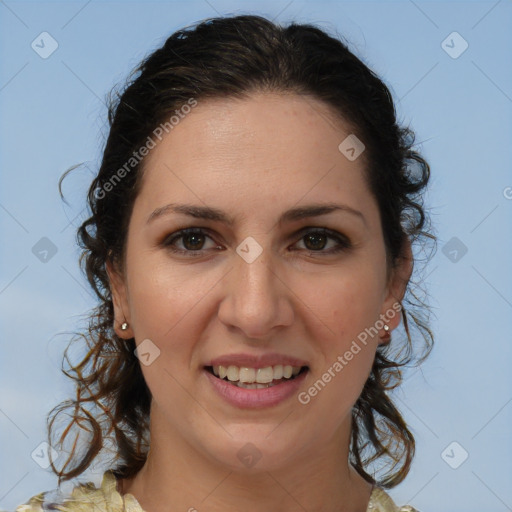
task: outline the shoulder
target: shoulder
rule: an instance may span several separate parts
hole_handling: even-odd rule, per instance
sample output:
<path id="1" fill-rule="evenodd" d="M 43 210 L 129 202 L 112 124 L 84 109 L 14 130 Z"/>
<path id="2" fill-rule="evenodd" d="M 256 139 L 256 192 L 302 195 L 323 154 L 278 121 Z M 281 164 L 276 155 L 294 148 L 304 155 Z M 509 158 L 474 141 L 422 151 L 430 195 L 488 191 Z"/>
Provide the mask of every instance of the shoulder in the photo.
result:
<path id="1" fill-rule="evenodd" d="M 31 497 L 27 502 L 16 507 L 15 512 L 48 512 L 52 511 L 69 512 L 144 512 L 133 495 L 129 494 L 122 496 L 117 490 L 115 475 L 110 471 L 106 471 L 103 476 L 102 483 L 98 489 L 92 482 L 76 485 L 68 496 L 58 490 L 43 492 Z M 367 512 L 420 512 L 408 504 L 399 508 L 387 493 L 381 487 L 374 487 L 368 505 Z"/>
<path id="2" fill-rule="evenodd" d="M 69 512 L 144 512 L 136 500 L 130 493 L 123 496 L 117 491 L 117 483 L 114 474 L 109 470 L 103 474 L 102 482 L 99 488 L 91 482 L 85 483 L 81 483 L 75 486 L 70 493 L 62 493 L 59 489 L 40 493 L 30 498 L 27 502 L 16 507 L 15 512 L 48 512 L 52 511 Z"/>
<path id="3" fill-rule="evenodd" d="M 370 499 L 367 510 L 367 512 L 419 512 L 418 510 L 409 505 L 402 506 L 400 507 L 395 504 L 393 500 L 385 490 L 381 488 L 376 486 L 373 490 Z"/>

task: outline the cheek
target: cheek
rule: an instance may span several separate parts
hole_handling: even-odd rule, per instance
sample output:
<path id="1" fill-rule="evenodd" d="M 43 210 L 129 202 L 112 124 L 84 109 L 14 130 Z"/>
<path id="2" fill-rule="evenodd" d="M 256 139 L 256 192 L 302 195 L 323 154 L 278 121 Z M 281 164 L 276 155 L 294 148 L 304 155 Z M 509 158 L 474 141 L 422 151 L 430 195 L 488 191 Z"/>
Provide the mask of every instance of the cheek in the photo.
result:
<path id="1" fill-rule="evenodd" d="M 370 268 L 363 272 L 352 271 L 336 277 L 332 276 L 317 293 L 310 295 L 308 301 L 312 308 L 325 322 L 331 328 L 331 333 L 336 335 L 339 349 L 350 339 L 355 338 L 367 328 L 374 324 L 379 317 L 381 305 L 380 299 L 382 291 L 379 287 L 380 279 Z"/>
<path id="2" fill-rule="evenodd" d="M 182 325 L 189 323 L 194 310 L 212 287 L 215 282 L 215 277 L 206 272 L 192 271 L 181 265 L 171 265 L 166 262 L 151 262 L 150 257 L 145 261 L 142 255 L 131 260 L 131 273 L 129 277 L 129 292 L 131 299 L 130 305 L 133 325 L 140 331 L 137 338 L 154 336 L 159 339 L 173 340 L 171 333 L 183 329 Z"/>
<path id="3" fill-rule="evenodd" d="M 338 432 L 341 425 L 350 418 L 352 410 L 361 393 L 370 373 L 375 355 L 375 347 L 371 344 L 353 343 L 351 336 L 339 341 L 335 346 L 325 347 L 325 359 L 321 368 L 317 368 L 305 385 L 305 391 L 299 395 L 300 403 L 305 405 L 308 415 L 319 420 L 312 426 L 314 437 L 323 437 L 333 435 Z"/>
<path id="4" fill-rule="evenodd" d="M 324 322 L 330 330 L 321 329 L 328 335 L 314 337 L 317 348 L 322 353 L 321 362 L 308 383 L 307 393 L 315 404 L 317 416 L 322 416 L 325 428 L 335 430 L 348 414 L 360 395 L 372 368 L 378 341 L 368 329 L 375 321 L 378 310 L 375 290 L 361 288 L 361 283 L 351 288 L 348 285 L 323 294 L 320 304 L 325 308 L 323 317 L 330 320 Z"/>
<path id="5" fill-rule="evenodd" d="M 143 374 L 156 402 L 165 408 L 186 407 L 190 397 L 184 390 L 190 377 L 190 368 L 195 362 L 194 355 L 195 345 L 194 340 L 198 340 L 199 332 L 205 327 L 200 325 L 198 314 L 202 305 L 204 279 L 184 273 L 182 269 L 174 272 L 157 265 L 147 265 L 148 269 L 142 273 L 135 259 L 129 287 L 131 299 L 130 307 L 135 338 L 140 351 L 144 342 L 151 353 L 157 354 L 149 365 L 141 364 Z"/>

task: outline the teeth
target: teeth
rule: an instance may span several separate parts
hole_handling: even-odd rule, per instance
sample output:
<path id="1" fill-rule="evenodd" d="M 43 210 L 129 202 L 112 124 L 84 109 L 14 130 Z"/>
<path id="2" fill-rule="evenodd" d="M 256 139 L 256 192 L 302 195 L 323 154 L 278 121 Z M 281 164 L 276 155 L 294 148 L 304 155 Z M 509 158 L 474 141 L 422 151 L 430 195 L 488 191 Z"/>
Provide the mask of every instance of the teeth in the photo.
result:
<path id="1" fill-rule="evenodd" d="M 226 375 L 229 381 L 238 381 L 239 379 L 239 368 L 234 366 L 230 366 L 227 368 L 227 372 Z"/>
<path id="2" fill-rule="evenodd" d="M 268 383 L 272 382 L 274 378 L 274 374 L 273 369 L 270 365 L 269 367 L 261 368 L 257 370 L 255 379 L 257 383 Z"/>
<path id="3" fill-rule="evenodd" d="M 243 367 L 239 369 L 239 381 L 245 383 L 254 383 L 256 380 L 256 370 L 253 368 L 249 368 Z"/>
<path id="4" fill-rule="evenodd" d="M 276 384 L 271 383 L 266 384 L 256 383 L 246 383 L 238 382 L 234 384 L 241 388 L 250 389 L 261 389 L 270 387 Z"/>
<path id="5" fill-rule="evenodd" d="M 242 387 L 249 388 L 256 388 L 257 384 L 270 384 L 275 380 L 279 380 L 283 378 L 288 379 L 300 373 L 301 367 L 293 367 L 289 365 L 282 365 L 270 366 L 263 368 L 259 368 L 239 367 L 231 365 L 227 367 L 220 365 L 218 366 L 213 366 L 213 373 L 221 379 L 227 378 L 230 382 L 238 382 L 244 384 Z M 258 387 L 269 387 L 267 386 L 257 386 Z"/>

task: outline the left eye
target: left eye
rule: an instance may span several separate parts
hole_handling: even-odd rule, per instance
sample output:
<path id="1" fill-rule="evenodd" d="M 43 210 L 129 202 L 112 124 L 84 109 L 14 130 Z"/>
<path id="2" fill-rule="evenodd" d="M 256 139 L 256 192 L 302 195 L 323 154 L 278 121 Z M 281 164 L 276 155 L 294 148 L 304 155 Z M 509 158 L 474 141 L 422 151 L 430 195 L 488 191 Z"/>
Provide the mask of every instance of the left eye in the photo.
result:
<path id="1" fill-rule="evenodd" d="M 302 235 L 300 240 L 305 240 L 305 245 L 309 245 L 311 246 L 305 249 L 314 252 L 322 252 L 327 254 L 336 253 L 346 249 L 350 248 L 351 244 L 347 238 L 341 235 L 326 229 L 316 229 L 312 230 L 308 230 L 305 234 Z M 328 250 L 323 250 L 327 244 L 327 240 L 332 239 L 338 243 Z"/>
<path id="2" fill-rule="evenodd" d="M 351 244 L 348 238 L 336 232 L 323 228 L 305 228 L 296 235 L 300 237 L 299 241 L 304 240 L 306 246 L 305 250 L 314 253 L 333 254 L 350 248 Z M 212 248 L 220 250 L 223 248 L 215 243 L 213 239 L 201 228 L 188 228 L 175 232 L 163 241 L 163 245 L 175 253 L 186 254 L 189 256 L 201 256 L 197 253 L 202 250 L 206 239 L 210 239 L 216 245 Z M 330 250 L 324 250 L 330 239 L 337 242 Z M 177 241 L 181 241 L 183 248 L 176 247 Z"/>

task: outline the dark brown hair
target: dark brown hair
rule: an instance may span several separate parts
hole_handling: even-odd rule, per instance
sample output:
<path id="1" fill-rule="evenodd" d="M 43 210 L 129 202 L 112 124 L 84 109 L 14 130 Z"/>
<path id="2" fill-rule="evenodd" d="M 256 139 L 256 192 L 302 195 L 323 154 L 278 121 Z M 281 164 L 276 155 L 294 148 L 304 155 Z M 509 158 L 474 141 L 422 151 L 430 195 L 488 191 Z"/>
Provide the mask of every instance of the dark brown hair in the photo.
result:
<path id="1" fill-rule="evenodd" d="M 86 342 L 87 353 L 80 362 L 73 364 L 66 349 L 64 356 L 70 367 L 64 371 L 76 384 L 76 398 L 62 402 L 48 414 L 48 436 L 51 446 L 63 446 L 74 428 L 78 429 L 67 460 L 60 470 L 51 464 L 60 482 L 81 475 L 110 442 L 114 447 L 117 478 L 127 478 L 136 474 L 145 463 L 149 446 L 148 432 L 151 395 L 134 352 L 135 340 L 123 340 L 114 333 L 114 310 L 105 263 L 110 260 L 123 270 L 127 231 L 134 201 L 140 189 L 144 161 L 130 160 L 155 134 L 155 129 L 189 103 L 210 98 L 243 98 L 256 91 L 292 93 L 321 100 L 335 116 L 349 123 L 354 133 L 365 145 L 366 178 L 379 206 L 389 270 L 403 257 L 406 242 L 435 241 L 435 236 L 425 228 L 429 219 L 421 202 L 430 173 L 428 164 L 414 148 L 414 133 L 398 124 L 391 94 L 386 86 L 342 41 L 311 25 L 293 23 L 283 28 L 257 15 L 213 18 L 174 33 L 133 71 L 122 91 L 110 93 L 108 116 L 110 128 L 98 174 L 92 182 L 87 196 L 90 215 L 78 229 L 77 238 L 82 251 L 80 263 L 99 301 L 89 318 L 87 328 L 73 340 Z M 432 350 L 433 337 L 428 325 L 428 307 L 418 296 L 410 279 L 402 306 L 402 317 L 406 335 L 378 348 L 370 375 L 352 411 L 350 462 L 367 481 L 389 488 L 401 482 L 408 473 L 415 450 L 414 438 L 387 392 L 402 382 L 401 367 L 421 363 Z M 56 443 L 52 441 L 56 418 L 68 409 L 72 417 Z M 378 461 L 387 470 L 379 480 L 370 475 L 370 465 Z M 413 320 L 417 336 L 411 334 L 409 320 Z M 78 454 L 78 442 L 86 449 Z"/>

